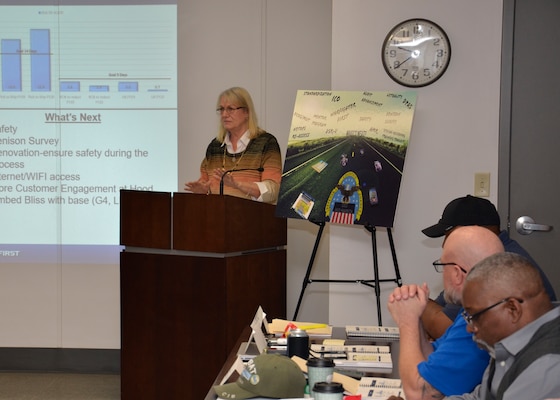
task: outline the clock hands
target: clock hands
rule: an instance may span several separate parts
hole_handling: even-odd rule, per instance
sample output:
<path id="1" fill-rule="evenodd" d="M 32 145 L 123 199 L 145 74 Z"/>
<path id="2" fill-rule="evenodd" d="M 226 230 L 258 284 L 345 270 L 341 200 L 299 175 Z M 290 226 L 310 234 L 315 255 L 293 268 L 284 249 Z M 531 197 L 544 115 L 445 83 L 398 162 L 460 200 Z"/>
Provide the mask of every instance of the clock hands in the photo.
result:
<path id="1" fill-rule="evenodd" d="M 410 56 L 401 62 L 395 65 L 395 68 L 399 68 L 405 63 L 412 58 L 416 59 L 417 58 L 420 56 L 421 52 L 419 49 L 414 49 L 414 50 L 399 46 L 397 46 L 398 49 L 404 51 L 409 52 L 410 54 Z"/>
<path id="2" fill-rule="evenodd" d="M 413 57 L 409 57 L 407 58 L 403 61 L 401 62 L 397 65 L 395 65 L 395 68 L 399 68 L 405 63 Z"/>

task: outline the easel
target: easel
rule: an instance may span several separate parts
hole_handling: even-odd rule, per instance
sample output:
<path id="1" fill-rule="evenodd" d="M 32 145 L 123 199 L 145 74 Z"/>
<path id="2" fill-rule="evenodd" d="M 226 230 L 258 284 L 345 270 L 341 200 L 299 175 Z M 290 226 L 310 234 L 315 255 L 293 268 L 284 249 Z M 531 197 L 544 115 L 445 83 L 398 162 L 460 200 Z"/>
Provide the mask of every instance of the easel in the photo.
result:
<path id="1" fill-rule="evenodd" d="M 380 295 L 380 282 L 395 282 L 399 287 L 402 286 L 402 282 L 398 266 L 391 228 L 386 228 L 388 236 L 395 272 L 395 279 L 380 279 L 379 276 L 376 237 L 376 227 L 368 224 L 363 227 L 371 233 L 374 273 L 374 280 L 362 280 L 358 279 L 352 280 L 338 280 L 310 279 L 310 275 L 320 241 L 325 225 L 325 221 L 318 222 L 310 220 L 313 223 L 319 226 L 319 228 L 306 273 L 303 282 L 302 287 L 294 315 L 292 320 L 296 320 L 303 297 L 308 284 L 315 282 L 338 283 L 358 283 L 375 289 L 376 298 L 378 325 L 382 327 L 382 321 Z"/>

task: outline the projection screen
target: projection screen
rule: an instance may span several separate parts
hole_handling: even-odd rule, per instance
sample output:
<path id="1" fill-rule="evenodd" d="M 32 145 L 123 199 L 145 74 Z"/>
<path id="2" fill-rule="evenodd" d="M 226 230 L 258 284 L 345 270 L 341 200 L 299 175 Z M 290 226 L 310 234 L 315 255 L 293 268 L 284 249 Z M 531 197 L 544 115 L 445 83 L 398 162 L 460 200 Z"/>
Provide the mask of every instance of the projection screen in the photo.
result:
<path id="1" fill-rule="evenodd" d="M 177 182 L 177 2 L 159 1 L 50 1 L 19 1 L 0 1 L 0 79 L 0 248 L 0 263 L 79 263 L 86 259 L 88 263 L 118 264 L 119 244 L 119 192 L 120 188 L 161 191 L 175 191 Z"/>

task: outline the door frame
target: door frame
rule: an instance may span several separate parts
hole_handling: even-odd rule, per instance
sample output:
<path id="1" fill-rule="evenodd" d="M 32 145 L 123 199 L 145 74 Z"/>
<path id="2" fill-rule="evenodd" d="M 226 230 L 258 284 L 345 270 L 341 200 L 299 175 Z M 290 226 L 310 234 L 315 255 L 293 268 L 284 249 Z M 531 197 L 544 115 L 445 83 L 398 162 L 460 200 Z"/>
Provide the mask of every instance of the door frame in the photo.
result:
<path id="1" fill-rule="evenodd" d="M 502 37 L 502 52 L 499 117 L 499 135 L 498 158 L 498 182 L 497 207 L 502 223 L 502 229 L 506 229 L 509 233 L 511 227 L 510 216 L 510 205 L 511 183 L 510 175 L 511 167 L 511 137 L 513 66 L 513 56 L 514 34 L 515 4 L 515 0 L 503 0 Z"/>

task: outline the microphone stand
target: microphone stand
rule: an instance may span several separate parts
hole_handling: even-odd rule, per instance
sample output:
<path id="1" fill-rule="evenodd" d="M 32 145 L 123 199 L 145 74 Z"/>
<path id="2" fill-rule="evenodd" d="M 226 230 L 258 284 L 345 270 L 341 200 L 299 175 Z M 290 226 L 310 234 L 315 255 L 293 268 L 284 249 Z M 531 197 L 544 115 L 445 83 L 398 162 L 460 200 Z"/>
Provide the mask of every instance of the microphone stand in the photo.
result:
<path id="1" fill-rule="evenodd" d="M 235 169 L 228 170 L 223 173 L 221 177 L 220 182 L 219 194 L 223 196 L 224 184 L 224 177 L 229 173 L 240 171 L 254 171 L 263 172 L 265 168 L 261 167 L 258 167 L 260 168 L 249 168 Z"/>

